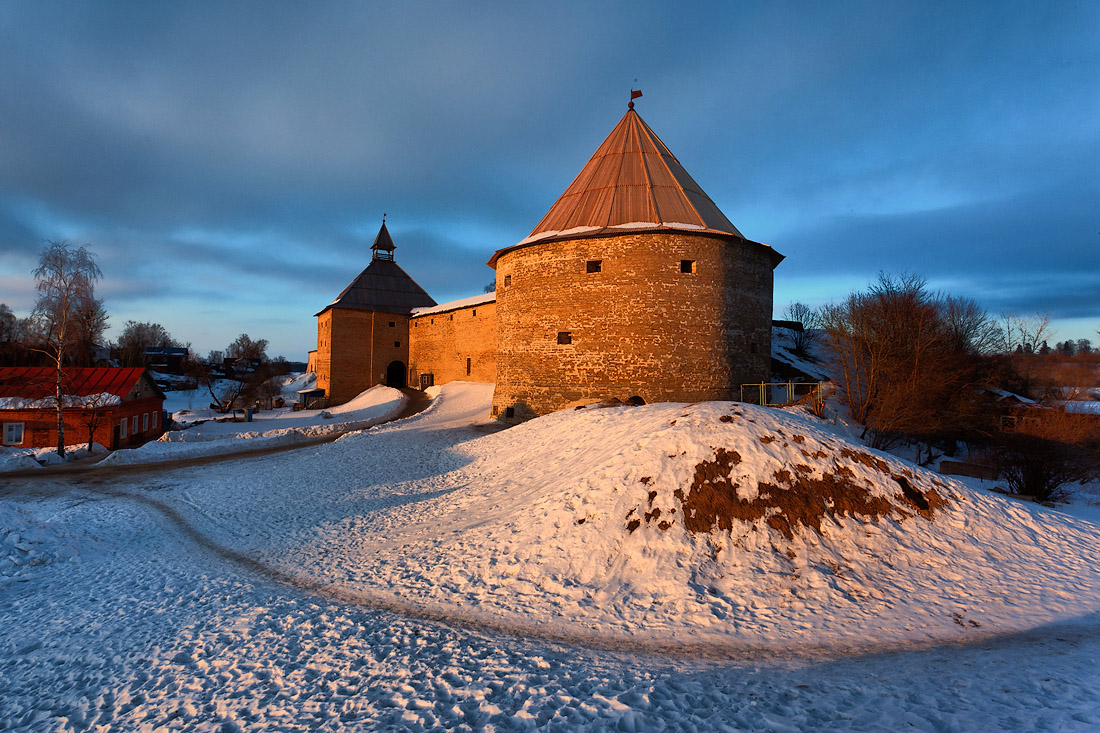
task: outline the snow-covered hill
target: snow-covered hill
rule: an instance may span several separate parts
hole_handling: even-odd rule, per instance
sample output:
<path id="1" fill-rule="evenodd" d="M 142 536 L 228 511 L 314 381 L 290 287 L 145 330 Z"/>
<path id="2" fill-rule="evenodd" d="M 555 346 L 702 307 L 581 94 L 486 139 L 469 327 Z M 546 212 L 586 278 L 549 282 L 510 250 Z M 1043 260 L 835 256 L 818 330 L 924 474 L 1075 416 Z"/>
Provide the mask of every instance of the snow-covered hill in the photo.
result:
<path id="1" fill-rule="evenodd" d="M 699 641 L 772 646 L 856 645 L 956 639 L 1023 628 L 1100 610 L 1100 532 L 1095 525 L 966 487 L 888 455 L 854 445 L 805 414 L 719 402 L 562 411 L 462 445 L 459 450 L 477 459 L 449 479 L 461 488 L 393 512 L 387 532 L 352 515 L 317 528 L 315 541 L 293 551 L 295 569 L 373 594 L 399 594 L 402 600 L 461 610 L 464 615 L 578 629 L 652 641 Z"/>

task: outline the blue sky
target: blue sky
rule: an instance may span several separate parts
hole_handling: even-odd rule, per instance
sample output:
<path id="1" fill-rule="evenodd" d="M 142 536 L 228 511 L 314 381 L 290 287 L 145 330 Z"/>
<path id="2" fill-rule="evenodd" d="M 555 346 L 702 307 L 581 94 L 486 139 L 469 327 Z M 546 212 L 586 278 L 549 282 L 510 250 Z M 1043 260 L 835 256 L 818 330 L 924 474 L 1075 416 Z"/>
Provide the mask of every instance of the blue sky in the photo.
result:
<path id="1" fill-rule="evenodd" d="M 98 254 L 114 338 L 126 320 L 157 321 L 201 352 L 223 347 L 242 331 L 271 342 L 270 352 L 301 360 L 315 343 L 315 313 L 329 303 L 369 261 L 369 247 L 386 211 L 398 262 L 439 302 L 479 293 L 494 275 L 484 263 L 495 250 L 524 239 L 623 114 L 632 84 L 645 90 L 637 110 L 740 231 L 788 256 L 776 271 L 776 313 L 794 299 L 816 305 L 862 287 L 880 271 L 920 273 L 935 287 L 975 298 L 991 311 L 1050 312 L 1060 339 L 1100 336 L 1100 2 L 1080 2 L 415 3 L 3 3 L 0 18 L 0 299 L 22 315 L 33 305 L 31 270 L 46 239 L 87 244 Z"/>

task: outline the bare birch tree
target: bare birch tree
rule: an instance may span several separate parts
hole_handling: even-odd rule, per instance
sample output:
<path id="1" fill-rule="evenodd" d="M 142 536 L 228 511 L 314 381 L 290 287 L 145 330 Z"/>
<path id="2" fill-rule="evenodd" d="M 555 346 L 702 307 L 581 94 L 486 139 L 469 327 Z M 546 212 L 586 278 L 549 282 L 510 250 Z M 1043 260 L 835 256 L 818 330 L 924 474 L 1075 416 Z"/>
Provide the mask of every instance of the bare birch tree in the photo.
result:
<path id="1" fill-rule="evenodd" d="M 79 314 L 95 302 L 94 287 L 101 274 L 93 253 L 84 245 L 74 250 L 65 242 L 50 241 L 40 254 L 39 265 L 33 272 L 36 282 L 37 297 L 33 315 L 40 325 L 43 339 L 38 350 L 45 354 L 56 371 L 55 392 L 57 407 L 57 447 L 59 456 L 64 456 L 65 446 L 63 413 L 65 392 L 63 381 L 63 370 L 65 359 L 80 335 Z"/>

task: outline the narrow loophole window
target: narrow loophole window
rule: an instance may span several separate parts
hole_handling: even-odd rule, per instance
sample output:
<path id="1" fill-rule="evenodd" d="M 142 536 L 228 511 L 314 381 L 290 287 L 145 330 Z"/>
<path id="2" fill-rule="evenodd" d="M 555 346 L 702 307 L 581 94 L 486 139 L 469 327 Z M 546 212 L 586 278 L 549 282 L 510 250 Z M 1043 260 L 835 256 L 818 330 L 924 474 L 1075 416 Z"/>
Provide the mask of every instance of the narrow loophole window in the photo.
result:
<path id="1" fill-rule="evenodd" d="M 557 343 L 560 345 L 566 345 L 572 343 L 572 332 L 558 332 L 557 337 Z"/>
<path id="2" fill-rule="evenodd" d="M 680 269 L 681 273 L 696 273 L 696 261 L 692 260 L 681 260 L 680 265 Z"/>
<path id="3" fill-rule="evenodd" d="M 399 347 L 401 346 L 401 342 L 399 341 L 395 341 L 394 344 L 395 347 Z"/>
<path id="4" fill-rule="evenodd" d="M 602 271 L 602 260 L 588 260 L 586 264 L 586 273 L 598 273 Z"/>
<path id="5" fill-rule="evenodd" d="M 471 358 L 467 358 L 466 361 L 466 375 L 469 376 L 471 375 Z"/>
<path id="6" fill-rule="evenodd" d="M 511 275 L 505 275 L 504 280 L 504 286 L 507 287 L 511 285 L 511 279 L 512 279 Z"/>

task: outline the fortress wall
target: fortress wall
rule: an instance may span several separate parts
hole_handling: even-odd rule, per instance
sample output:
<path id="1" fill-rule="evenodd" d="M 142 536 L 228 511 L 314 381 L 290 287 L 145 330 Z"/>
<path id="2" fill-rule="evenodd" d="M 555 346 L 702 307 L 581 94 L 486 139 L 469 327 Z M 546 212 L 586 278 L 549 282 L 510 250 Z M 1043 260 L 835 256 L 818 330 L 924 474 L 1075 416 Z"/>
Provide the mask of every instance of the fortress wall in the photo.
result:
<path id="1" fill-rule="evenodd" d="M 331 376 L 332 310 L 326 310 L 319 314 L 317 325 L 318 330 L 316 354 L 314 358 L 315 371 L 317 379 L 316 384 L 319 389 L 324 389 L 328 395 L 331 387 Z"/>
<path id="2" fill-rule="evenodd" d="M 348 401 L 370 387 L 387 382 L 387 368 L 392 361 L 400 361 L 404 366 L 406 379 L 409 356 L 409 316 L 389 313 L 338 308 L 332 308 L 318 318 L 319 342 L 327 339 L 327 346 L 318 345 L 318 368 L 324 370 L 326 350 L 329 355 L 327 384 L 322 384 L 321 371 L 318 372 L 318 387 L 324 387 L 332 405 Z M 328 320 L 327 335 L 324 323 L 327 315 Z"/>
<path id="3" fill-rule="evenodd" d="M 493 412 L 503 418 L 512 407 L 515 419 L 524 419 L 568 406 L 610 398 L 642 397 L 646 401 L 693 401 L 738 398 L 739 384 L 766 381 L 769 373 L 772 299 L 772 252 L 766 246 L 733 238 L 674 232 L 653 232 L 549 242 L 503 253 L 497 261 L 498 370 Z M 600 260 L 600 272 L 589 273 L 586 262 Z M 680 272 L 682 260 L 694 261 L 693 272 Z M 569 333 L 572 343 L 559 344 L 558 333 Z"/>
<path id="4" fill-rule="evenodd" d="M 458 380 L 493 383 L 497 379 L 497 308 L 495 303 L 489 302 L 444 312 L 411 317 L 409 327 L 411 384 L 418 387 L 420 374 L 432 374 L 436 386 Z"/>

